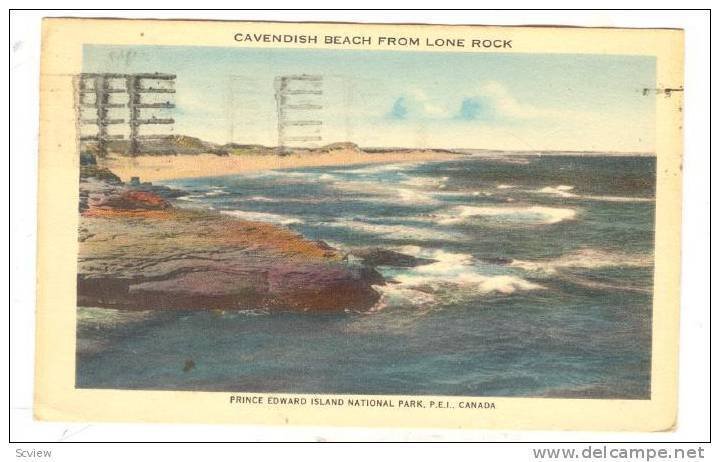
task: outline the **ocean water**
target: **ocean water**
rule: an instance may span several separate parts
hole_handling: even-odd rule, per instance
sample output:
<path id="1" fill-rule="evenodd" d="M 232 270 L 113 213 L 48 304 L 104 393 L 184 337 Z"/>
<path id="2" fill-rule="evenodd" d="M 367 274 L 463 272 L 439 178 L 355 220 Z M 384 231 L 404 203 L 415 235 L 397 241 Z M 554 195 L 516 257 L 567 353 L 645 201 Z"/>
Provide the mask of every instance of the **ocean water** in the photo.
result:
<path id="1" fill-rule="evenodd" d="M 374 246 L 436 260 L 431 264 L 410 268 L 378 267 L 390 283 L 378 288 L 382 300 L 368 313 L 315 314 L 250 312 L 127 312 L 95 308 L 78 308 L 77 387 L 94 388 L 364 394 L 411 394 L 649 399 L 650 386 L 651 332 L 655 195 L 655 158 L 645 157 L 498 156 L 472 155 L 451 161 L 313 168 L 165 182 L 188 193 L 175 201 L 176 206 L 209 208 L 245 219 L 272 222 L 349 252 L 353 247 Z"/>

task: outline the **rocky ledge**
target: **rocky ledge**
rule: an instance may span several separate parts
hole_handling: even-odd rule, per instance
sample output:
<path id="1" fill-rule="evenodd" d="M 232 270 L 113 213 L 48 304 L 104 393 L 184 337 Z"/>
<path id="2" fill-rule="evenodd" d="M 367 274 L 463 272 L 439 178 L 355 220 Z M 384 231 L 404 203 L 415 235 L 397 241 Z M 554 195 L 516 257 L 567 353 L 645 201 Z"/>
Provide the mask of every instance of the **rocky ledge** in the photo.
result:
<path id="1" fill-rule="evenodd" d="M 321 242 L 310 241 L 288 229 L 264 223 L 245 221 L 215 213 L 175 208 L 158 192 L 139 190 L 115 180 L 106 173 L 81 176 L 81 212 L 79 230 L 80 245 L 77 284 L 78 306 L 142 310 L 197 309 L 237 310 L 256 309 L 287 311 L 317 311 L 368 310 L 379 301 L 380 294 L 371 286 L 384 283 L 382 276 L 364 262 L 350 261 L 334 249 Z"/>

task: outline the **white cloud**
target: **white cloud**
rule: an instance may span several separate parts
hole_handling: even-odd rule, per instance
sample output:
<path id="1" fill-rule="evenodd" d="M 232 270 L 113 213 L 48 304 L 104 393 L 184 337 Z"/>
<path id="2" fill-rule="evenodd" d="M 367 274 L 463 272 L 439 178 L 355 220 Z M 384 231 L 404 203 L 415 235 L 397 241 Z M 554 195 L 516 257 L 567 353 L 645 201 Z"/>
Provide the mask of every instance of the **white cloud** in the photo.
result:
<path id="1" fill-rule="evenodd" d="M 409 94 L 421 113 L 430 117 L 436 117 L 443 118 L 451 115 L 451 111 L 445 102 L 437 98 L 430 98 L 422 89 L 412 89 Z"/>
<path id="2" fill-rule="evenodd" d="M 412 118 L 443 119 L 451 117 L 452 110 L 448 102 L 440 98 L 429 96 L 423 89 L 417 88 L 410 88 L 407 92 L 396 99 L 389 116 L 399 119 Z"/>
<path id="3" fill-rule="evenodd" d="M 390 114 L 393 118 L 404 119 L 420 118 L 441 120 L 460 117 L 468 119 L 467 114 L 461 114 L 463 102 L 476 102 L 483 107 L 485 113 L 492 113 L 495 118 L 510 120 L 521 120 L 557 118 L 572 116 L 572 111 L 538 107 L 518 100 L 502 83 L 495 81 L 488 81 L 479 85 L 476 90 L 457 95 L 447 96 L 442 96 L 433 95 L 420 88 L 412 88 L 396 99 Z"/>
<path id="4" fill-rule="evenodd" d="M 481 85 L 477 94 L 468 96 L 482 98 L 489 102 L 498 115 L 504 118 L 527 120 L 527 119 L 548 118 L 554 118 L 567 116 L 569 111 L 562 111 L 551 109 L 537 107 L 517 100 L 508 90 L 504 85 L 496 81 L 489 81 Z"/>

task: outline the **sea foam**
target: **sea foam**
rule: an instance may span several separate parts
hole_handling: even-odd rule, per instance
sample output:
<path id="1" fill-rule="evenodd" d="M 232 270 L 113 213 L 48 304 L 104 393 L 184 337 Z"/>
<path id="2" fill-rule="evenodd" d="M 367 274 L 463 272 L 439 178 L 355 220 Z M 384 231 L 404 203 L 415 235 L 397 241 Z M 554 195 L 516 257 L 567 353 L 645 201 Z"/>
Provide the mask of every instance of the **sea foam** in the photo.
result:
<path id="1" fill-rule="evenodd" d="M 540 272 L 548 274 L 556 274 L 559 270 L 572 268 L 591 269 L 596 269 L 608 267 L 650 267 L 653 263 L 652 255 L 642 254 L 632 254 L 613 252 L 595 249 L 582 249 L 553 259 L 539 260 L 513 260 L 509 266 L 518 268 L 532 272 Z"/>
<path id="2" fill-rule="evenodd" d="M 318 223 L 325 227 L 344 228 L 365 234 L 375 235 L 381 237 L 403 240 L 419 240 L 423 241 L 430 240 L 456 240 L 461 236 L 457 234 L 439 232 L 436 230 L 426 228 L 397 224 L 381 224 L 358 220 L 345 219 L 331 222 Z"/>
<path id="3" fill-rule="evenodd" d="M 402 203 L 406 205 L 425 205 L 436 204 L 439 202 L 426 191 L 408 187 L 399 187 L 394 183 L 385 183 L 358 181 L 346 181 L 342 182 L 333 183 L 332 187 L 343 192 L 358 193 L 363 195 L 352 198 L 355 200 L 370 201 L 381 203 Z"/>
<path id="4" fill-rule="evenodd" d="M 478 217 L 503 221 L 533 224 L 553 224 L 568 220 L 574 219 L 577 213 L 575 209 L 540 206 L 481 206 L 458 206 L 452 208 L 447 212 L 440 215 L 438 223 L 445 225 L 450 225 L 465 222 Z"/>
<path id="5" fill-rule="evenodd" d="M 577 194 L 571 193 L 575 186 L 565 185 L 558 185 L 556 186 L 550 186 L 542 188 L 536 192 L 544 194 L 549 194 L 556 195 L 562 197 L 577 197 Z"/>
<path id="6" fill-rule="evenodd" d="M 498 293 L 503 294 L 511 294 L 517 291 L 539 290 L 545 288 L 540 285 L 526 280 L 514 274 L 486 274 L 470 254 L 448 252 L 441 249 L 423 249 L 416 246 L 398 247 L 398 251 L 418 257 L 436 260 L 432 263 L 419 266 L 392 275 L 392 279 L 399 284 L 398 288 L 405 290 L 412 289 L 423 289 L 423 293 L 430 292 L 435 295 L 443 295 L 447 297 L 456 298 L 479 293 L 484 294 Z"/>
<path id="7" fill-rule="evenodd" d="M 285 225 L 305 223 L 300 218 L 284 215 L 260 212 L 237 210 L 231 210 L 229 211 L 222 211 L 221 213 L 250 221 L 266 222 L 271 223 Z"/>
<path id="8" fill-rule="evenodd" d="M 565 198 L 571 198 L 602 202 L 653 202 L 655 198 L 617 196 L 601 195 L 581 195 L 570 191 L 574 190 L 574 186 L 566 185 L 558 185 L 556 186 L 547 186 L 530 192 L 541 194 L 553 195 Z"/>

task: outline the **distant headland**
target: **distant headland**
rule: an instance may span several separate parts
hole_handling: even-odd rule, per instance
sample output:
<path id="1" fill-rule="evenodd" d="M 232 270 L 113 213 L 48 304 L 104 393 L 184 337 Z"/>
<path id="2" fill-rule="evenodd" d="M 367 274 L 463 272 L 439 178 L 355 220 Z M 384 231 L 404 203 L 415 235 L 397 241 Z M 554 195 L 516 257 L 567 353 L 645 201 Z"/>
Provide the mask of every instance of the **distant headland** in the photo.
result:
<path id="1" fill-rule="evenodd" d="M 144 144 L 144 150 L 139 154 L 131 154 L 128 140 L 113 140 L 108 143 L 106 156 L 98 156 L 98 163 L 110 169 L 126 182 L 136 176 L 148 181 L 156 181 L 180 178 L 217 176 L 265 170 L 359 164 L 412 162 L 436 160 L 440 161 L 471 155 L 494 156 L 639 156 L 646 157 L 656 155 L 652 153 L 600 152 L 584 151 L 540 151 L 536 150 L 506 151 L 483 149 L 378 147 L 361 147 L 351 142 L 339 142 L 317 147 L 288 147 L 280 148 L 258 144 L 225 143 L 220 144 L 185 135 L 169 135 Z M 81 147 L 83 151 L 98 154 L 93 144 Z"/>

